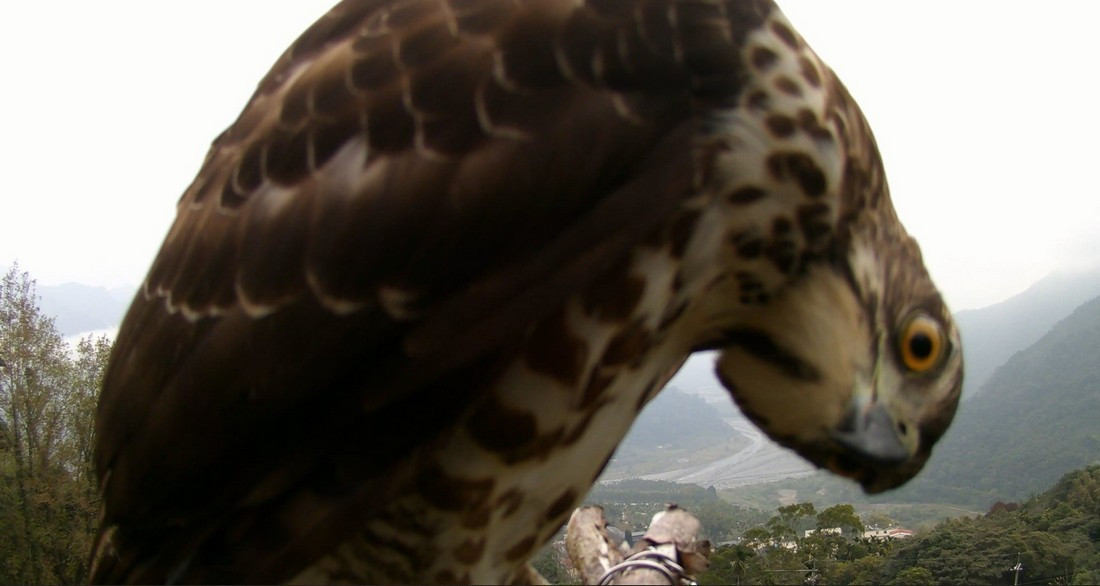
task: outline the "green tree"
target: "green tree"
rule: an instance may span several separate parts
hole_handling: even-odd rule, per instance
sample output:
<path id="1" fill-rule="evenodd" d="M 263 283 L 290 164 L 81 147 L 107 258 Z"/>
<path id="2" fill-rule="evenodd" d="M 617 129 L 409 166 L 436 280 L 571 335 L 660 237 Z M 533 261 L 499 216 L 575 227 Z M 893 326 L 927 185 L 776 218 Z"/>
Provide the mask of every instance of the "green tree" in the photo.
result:
<path id="1" fill-rule="evenodd" d="M 870 511 L 861 516 L 861 520 L 865 527 L 871 527 L 886 528 L 895 526 L 899 523 L 897 521 L 881 511 Z"/>
<path id="2" fill-rule="evenodd" d="M 917 566 L 902 569 L 888 584 L 892 586 L 934 586 L 936 582 L 932 573 L 928 569 Z"/>
<path id="3" fill-rule="evenodd" d="M 847 585 L 879 584 L 883 582 L 883 569 L 886 562 L 885 558 L 877 556 L 866 556 L 856 560 L 831 564 L 827 569 L 824 576 L 826 584 Z"/>
<path id="4" fill-rule="evenodd" d="M 802 531 L 809 527 L 808 520 L 816 514 L 813 503 L 798 503 L 777 508 L 778 515 L 771 518 L 766 525 L 776 543 L 781 543 L 785 541 L 798 541 Z"/>
<path id="5" fill-rule="evenodd" d="M 818 513 L 816 517 L 817 521 L 816 525 L 817 529 L 840 528 L 844 535 L 852 539 L 859 538 L 864 530 L 864 526 L 851 504 L 839 504 L 828 508 Z"/>
<path id="6" fill-rule="evenodd" d="M 91 470 L 91 458 L 94 406 L 107 353 L 105 340 L 86 340 L 78 347 L 75 361 L 51 318 L 39 313 L 35 281 L 15 265 L 0 279 L 0 500 L 3 521 L 0 533 L 0 583 L 75 583 L 83 580 L 96 510 Z"/>
<path id="7" fill-rule="evenodd" d="M 753 561 L 756 555 L 753 549 L 742 544 L 718 547 L 712 554 L 709 560 L 709 568 L 697 578 L 701 584 L 747 584 Z"/>
<path id="8" fill-rule="evenodd" d="M 543 547 L 531 560 L 532 567 L 550 584 L 570 584 L 575 583 L 564 562 L 564 555 L 560 542 L 552 542 Z"/>

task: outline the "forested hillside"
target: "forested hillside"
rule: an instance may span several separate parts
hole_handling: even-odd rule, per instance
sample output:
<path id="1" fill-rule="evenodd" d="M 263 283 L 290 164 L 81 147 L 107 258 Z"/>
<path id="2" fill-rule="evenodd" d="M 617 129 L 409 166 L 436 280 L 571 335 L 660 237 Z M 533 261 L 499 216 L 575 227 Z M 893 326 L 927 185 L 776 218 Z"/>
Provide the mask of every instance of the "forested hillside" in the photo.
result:
<path id="1" fill-rule="evenodd" d="M 883 569 L 882 578 L 892 577 L 911 567 L 926 568 L 938 584 L 1014 584 L 1100 584 L 1100 465 L 1068 473 L 1049 490 L 1023 503 L 995 503 L 987 515 L 976 519 L 962 518 L 946 522 L 929 533 L 907 542 L 895 551 Z M 1018 562 L 1021 566 L 1019 577 L 1011 570 Z"/>
<path id="2" fill-rule="evenodd" d="M 766 524 L 745 531 L 738 543 L 719 548 L 712 557 L 710 570 L 699 578 L 702 584 L 772 584 L 809 583 L 842 585 L 853 584 L 929 585 L 986 584 L 1100 584 L 1100 465 L 1068 473 L 1046 492 L 1022 504 L 997 502 L 986 515 L 948 520 L 933 529 L 907 539 L 882 541 L 859 536 L 863 525 L 870 524 L 870 518 L 856 519 L 850 505 L 836 505 L 819 512 L 808 502 L 779 508 Z M 840 527 L 841 534 L 804 534 L 805 529 Z"/>

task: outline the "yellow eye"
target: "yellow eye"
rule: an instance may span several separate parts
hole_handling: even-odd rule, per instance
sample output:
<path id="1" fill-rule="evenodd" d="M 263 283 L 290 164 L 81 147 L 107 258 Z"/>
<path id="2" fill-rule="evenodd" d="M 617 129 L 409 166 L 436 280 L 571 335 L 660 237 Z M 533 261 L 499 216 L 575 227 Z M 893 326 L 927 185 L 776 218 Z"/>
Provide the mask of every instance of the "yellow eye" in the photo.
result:
<path id="1" fill-rule="evenodd" d="M 899 342 L 901 358 L 905 366 L 914 373 L 924 373 L 936 365 L 941 357 L 944 344 L 942 331 L 940 325 L 930 317 L 924 314 L 917 314 L 908 320 L 903 329 Z"/>

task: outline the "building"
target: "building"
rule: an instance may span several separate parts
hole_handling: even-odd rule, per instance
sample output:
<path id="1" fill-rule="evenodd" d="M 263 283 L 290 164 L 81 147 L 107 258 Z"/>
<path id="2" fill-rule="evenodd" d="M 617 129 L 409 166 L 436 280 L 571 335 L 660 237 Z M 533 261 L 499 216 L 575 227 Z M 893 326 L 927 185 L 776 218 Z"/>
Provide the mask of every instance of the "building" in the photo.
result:
<path id="1" fill-rule="evenodd" d="M 862 533 L 862 537 L 866 539 L 879 539 L 883 540 L 892 539 L 901 539 L 908 538 L 913 536 L 913 531 L 908 529 L 900 528 L 881 529 L 872 527 Z"/>

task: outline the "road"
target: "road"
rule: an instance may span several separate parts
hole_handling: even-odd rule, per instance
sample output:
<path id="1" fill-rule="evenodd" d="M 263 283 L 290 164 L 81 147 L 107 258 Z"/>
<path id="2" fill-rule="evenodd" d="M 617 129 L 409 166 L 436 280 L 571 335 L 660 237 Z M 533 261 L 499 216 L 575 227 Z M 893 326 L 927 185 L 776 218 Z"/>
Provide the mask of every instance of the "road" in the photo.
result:
<path id="1" fill-rule="evenodd" d="M 644 476 L 645 479 L 671 481 L 709 486 L 713 485 L 717 488 L 729 488 L 809 475 L 815 468 L 793 453 L 773 443 L 750 422 L 741 416 L 724 418 L 725 422 L 735 431 L 750 441 L 749 445 L 735 454 L 710 463 Z"/>

